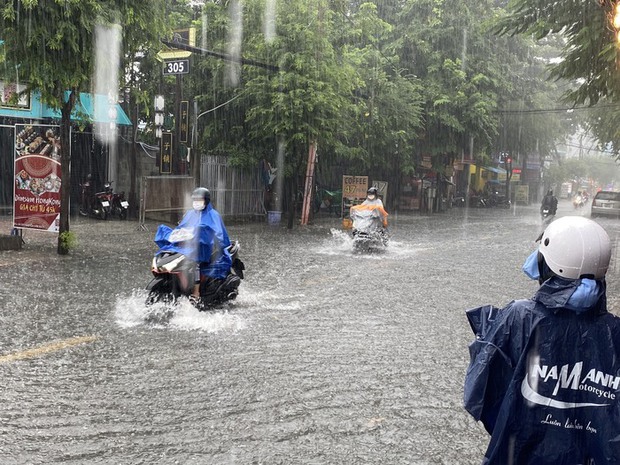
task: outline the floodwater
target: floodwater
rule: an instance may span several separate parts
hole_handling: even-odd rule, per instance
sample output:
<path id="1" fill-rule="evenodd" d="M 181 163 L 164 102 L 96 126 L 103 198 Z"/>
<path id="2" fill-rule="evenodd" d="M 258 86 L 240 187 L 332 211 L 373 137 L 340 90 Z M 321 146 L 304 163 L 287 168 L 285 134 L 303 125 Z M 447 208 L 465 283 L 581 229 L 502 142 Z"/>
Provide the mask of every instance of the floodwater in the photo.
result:
<path id="1" fill-rule="evenodd" d="M 287 228 L 263 223 L 229 224 L 229 236 L 241 242 L 241 255 L 247 269 L 237 302 L 215 313 L 200 313 L 182 302 L 170 320 L 161 317 L 164 309 L 144 306 L 156 223 L 148 224 L 145 232 L 134 222 L 77 219 L 71 224 L 79 243 L 70 256 L 57 256 L 54 236 L 26 230 L 24 250 L 0 252 L 1 303 L 0 324 L 0 464 L 479 464 L 489 437 L 462 409 L 462 385 L 468 361 L 468 345 L 473 338 L 463 311 L 485 303 L 504 305 L 514 298 L 530 297 L 538 286 L 519 271 L 542 228 L 536 206 L 510 209 L 455 209 L 438 215 L 390 215 L 392 240 L 384 253 L 372 255 L 353 254 L 350 240 L 336 218 L 320 218 L 308 227 Z M 618 294 L 616 244 L 620 227 L 618 220 L 600 219 L 615 244 L 608 281 L 610 307 L 615 311 Z M 567 202 L 560 205 L 559 216 L 575 213 Z M 10 227 L 6 217 L 0 223 L 5 235 Z"/>

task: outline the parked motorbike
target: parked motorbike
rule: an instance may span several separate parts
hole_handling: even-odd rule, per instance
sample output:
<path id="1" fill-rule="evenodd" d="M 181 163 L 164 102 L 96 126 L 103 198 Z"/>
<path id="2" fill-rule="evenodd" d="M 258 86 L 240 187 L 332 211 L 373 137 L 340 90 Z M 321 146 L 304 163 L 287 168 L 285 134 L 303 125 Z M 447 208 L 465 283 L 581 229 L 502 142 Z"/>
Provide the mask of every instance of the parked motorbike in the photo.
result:
<path id="1" fill-rule="evenodd" d="M 105 190 L 101 192 L 93 193 L 93 186 L 91 178 L 89 176 L 83 184 L 80 184 L 81 190 L 81 197 L 80 214 L 84 216 L 89 216 L 103 220 L 107 219 L 111 212 L 111 202 L 112 194 Z"/>
<path id="2" fill-rule="evenodd" d="M 497 191 L 492 191 L 488 196 L 487 202 L 490 207 L 503 208 L 510 208 L 512 202 L 506 196 Z"/>
<path id="3" fill-rule="evenodd" d="M 118 193 L 113 191 L 112 182 L 106 182 L 104 185 L 104 190 L 109 197 L 111 193 L 111 207 L 110 211 L 112 216 L 118 217 L 119 219 L 123 220 L 127 218 L 128 214 L 129 203 L 125 198 L 125 193 L 123 192 Z"/>
<path id="4" fill-rule="evenodd" d="M 363 209 L 351 208 L 350 216 L 352 223 L 352 228 L 351 232 L 353 241 L 353 250 L 359 252 L 375 252 L 385 248 L 387 246 L 389 238 L 387 231 L 383 226 L 382 220 L 380 214 L 377 210 Z"/>
<path id="5" fill-rule="evenodd" d="M 232 241 L 231 245 L 226 248 L 232 259 L 232 265 L 225 279 L 210 279 L 200 284 L 200 297 L 195 299 L 192 295 L 197 271 L 197 263 L 187 255 L 179 252 L 160 251 L 154 256 L 151 269 L 154 278 L 147 285 L 148 296 L 146 300 L 147 306 L 159 302 L 175 305 L 180 297 L 187 297 L 198 310 L 203 311 L 210 310 L 235 299 L 238 295 L 238 288 L 244 276 L 245 265 L 239 257 L 240 244 L 236 241 Z M 193 232 L 186 229 L 174 229 L 168 239 L 170 243 L 187 244 L 193 239 Z"/>
<path id="6" fill-rule="evenodd" d="M 452 199 L 452 206 L 455 207 L 465 207 L 466 205 L 466 201 L 465 194 L 462 192 L 457 192 L 455 196 Z"/>

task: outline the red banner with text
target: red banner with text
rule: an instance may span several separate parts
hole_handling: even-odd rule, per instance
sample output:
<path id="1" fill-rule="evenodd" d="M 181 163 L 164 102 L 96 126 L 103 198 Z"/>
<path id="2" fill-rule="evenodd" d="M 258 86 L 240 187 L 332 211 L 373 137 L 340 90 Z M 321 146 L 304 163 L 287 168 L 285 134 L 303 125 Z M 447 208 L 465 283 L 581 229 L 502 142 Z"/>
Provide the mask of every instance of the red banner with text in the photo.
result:
<path id="1" fill-rule="evenodd" d="M 16 125 L 14 172 L 15 176 L 14 197 L 14 213 L 13 226 L 17 228 L 43 230 L 53 232 L 59 232 L 60 204 L 61 171 L 60 154 L 60 142 L 57 126 L 41 125 Z"/>

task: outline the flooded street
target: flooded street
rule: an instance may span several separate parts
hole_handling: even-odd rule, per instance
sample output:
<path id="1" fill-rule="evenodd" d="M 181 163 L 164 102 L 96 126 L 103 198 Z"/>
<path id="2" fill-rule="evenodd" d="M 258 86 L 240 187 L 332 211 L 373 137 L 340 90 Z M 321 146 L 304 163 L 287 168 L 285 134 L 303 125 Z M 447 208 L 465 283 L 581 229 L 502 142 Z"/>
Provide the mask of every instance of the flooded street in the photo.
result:
<path id="1" fill-rule="evenodd" d="M 149 223 L 146 232 L 135 222 L 75 220 L 71 227 L 79 241 L 71 256 L 57 256 L 54 236 L 26 230 L 24 250 L 0 252 L 0 300 L 2 304 L 0 342 L 0 464 L 478 464 L 482 458 L 489 436 L 462 408 L 463 380 L 469 359 L 468 346 L 473 337 L 464 313 L 467 308 L 488 303 L 505 306 L 512 299 L 530 297 L 538 287 L 519 270 L 542 229 L 537 206 L 510 209 L 455 209 L 433 216 L 390 215 L 391 242 L 384 254 L 356 255 L 337 218 L 321 218 L 309 226 L 290 230 L 264 223 L 228 224 L 230 238 L 239 240 L 246 273 L 238 299 L 224 311 L 200 314 L 184 301 L 170 321 L 161 318 L 162 308 L 144 306 L 156 223 Z M 608 303 L 615 314 L 619 297 L 617 243 L 620 221 L 600 218 L 614 245 L 608 280 Z M 563 201 L 558 216 L 574 213 L 571 205 Z M 589 208 L 577 213 L 589 216 Z"/>

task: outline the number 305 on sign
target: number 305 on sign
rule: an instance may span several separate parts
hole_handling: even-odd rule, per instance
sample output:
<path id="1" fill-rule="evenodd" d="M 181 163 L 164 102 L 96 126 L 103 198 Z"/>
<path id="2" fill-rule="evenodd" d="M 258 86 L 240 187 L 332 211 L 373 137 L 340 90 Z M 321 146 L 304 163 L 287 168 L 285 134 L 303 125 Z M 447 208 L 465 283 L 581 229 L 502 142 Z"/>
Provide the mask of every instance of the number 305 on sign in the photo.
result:
<path id="1" fill-rule="evenodd" d="M 164 62 L 164 67 L 163 74 L 166 75 L 189 74 L 189 60 L 185 59 L 183 60 L 176 60 L 168 61 Z"/>

